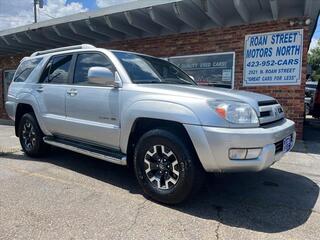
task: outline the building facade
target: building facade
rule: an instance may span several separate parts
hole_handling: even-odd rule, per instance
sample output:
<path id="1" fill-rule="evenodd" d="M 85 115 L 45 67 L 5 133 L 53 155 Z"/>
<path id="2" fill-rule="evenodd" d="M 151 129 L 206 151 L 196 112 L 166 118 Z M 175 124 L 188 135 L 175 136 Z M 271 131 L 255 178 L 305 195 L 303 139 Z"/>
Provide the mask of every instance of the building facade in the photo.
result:
<path id="1" fill-rule="evenodd" d="M 50 22 L 43 26 L 32 26 L 32 30 L 27 28 L 19 29 L 15 32 L 0 32 L 0 54 L 0 109 L 0 118 L 7 118 L 4 107 L 7 88 L 22 57 L 27 56 L 34 50 L 50 48 L 46 42 L 40 42 L 46 39 L 51 40 L 59 46 L 68 45 L 68 41 L 73 42 L 72 37 L 81 43 L 92 43 L 96 46 L 111 49 L 118 49 L 144 53 L 164 58 L 178 65 L 197 80 L 200 84 L 251 91 L 269 95 L 275 97 L 282 105 L 288 118 L 295 120 L 298 139 L 302 139 L 304 115 L 304 92 L 307 70 L 307 53 L 317 16 L 319 5 L 319 1 L 287 1 L 283 0 L 257 1 L 223 1 L 232 5 L 232 11 L 227 6 L 220 5 L 221 13 L 214 14 L 218 7 L 214 2 L 222 4 L 222 1 L 188 1 L 143 1 L 138 5 L 129 6 L 126 12 L 116 8 L 111 14 L 101 12 L 96 18 L 103 17 L 106 22 L 106 28 L 98 21 L 91 21 L 88 25 L 88 15 L 80 16 L 72 26 L 73 19 L 63 18 L 61 23 Z M 123 34 L 143 33 L 139 36 L 118 39 L 108 37 L 116 33 Z M 24 41 L 25 37 L 31 31 L 39 31 L 42 35 L 31 36 Z M 260 12 L 253 12 L 254 2 L 260 2 Z M 227 21 L 226 17 L 233 12 L 237 15 L 233 21 Z M 86 36 L 81 20 L 90 27 Z M 199 9 L 202 17 L 194 16 L 197 20 L 189 20 L 195 13 L 200 14 Z M 119 13 L 124 15 L 126 23 L 120 21 Z M 205 27 L 197 27 L 197 24 L 203 23 L 208 20 Z M 63 32 L 65 24 L 70 28 L 70 32 Z M 144 18 L 143 12 L 148 12 L 148 18 Z M 57 35 L 49 35 L 49 31 L 54 31 Z M 15 40 L 9 40 L 11 35 L 16 36 Z M 223 10 L 229 13 L 223 17 Z M 206 7 L 200 4 L 206 2 Z M 285 6 L 290 8 L 284 11 Z M 25 34 L 22 39 L 21 32 Z M 309 4 L 314 4 L 311 9 Z M 15 46 L 20 51 L 15 51 Z M 158 27 L 158 31 L 152 29 Z M 168 32 L 162 31 L 167 28 Z"/>

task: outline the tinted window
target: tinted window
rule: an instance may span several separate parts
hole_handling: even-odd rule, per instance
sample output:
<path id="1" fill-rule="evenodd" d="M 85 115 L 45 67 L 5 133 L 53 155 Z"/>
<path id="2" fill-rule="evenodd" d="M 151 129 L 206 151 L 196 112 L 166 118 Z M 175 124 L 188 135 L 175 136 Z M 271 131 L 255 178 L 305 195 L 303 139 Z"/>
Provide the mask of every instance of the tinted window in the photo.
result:
<path id="1" fill-rule="evenodd" d="M 79 54 L 77 58 L 74 75 L 74 82 L 75 84 L 84 85 L 89 84 L 88 81 L 88 71 L 90 67 L 94 67 L 96 66 L 101 67 L 105 67 L 109 68 L 112 72 L 114 72 L 114 68 L 110 60 L 109 60 L 104 56 L 100 54 L 96 53 L 88 53 L 84 54 Z"/>
<path id="2" fill-rule="evenodd" d="M 71 65 L 72 55 L 68 55 L 64 56 L 58 56 L 53 58 L 52 63 L 50 67 L 49 75 L 48 80 L 49 83 L 62 84 L 68 83 L 68 78 L 70 66 Z"/>
<path id="3" fill-rule="evenodd" d="M 39 82 L 42 83 L 66 84 L 68 81 L 69 72 L 72 58 L 72 55 L 67 55 L 63 56 L 57 56 L 52 58 L 47 65 L 41 77 Z"/>
<path id="4" fill-rule="evenodd" d="M 16 72 L 14 79 L 15 82 L 24 82 L 29 76 L 35 68 L 40 62 L 43 59 L 41 58 L 35 58 L 37 59 L 32 59 L 23 61 L 19 66 Z"/>
<path id="5" fill-rule="evenodd" d="M 52 58 L 47 65 L 42 73 L 41 77 L 40 78 L 39 83 L 48 83 L 49 71 L 52 64 Z"/>
<path id="6" fill-rule="evenodd" d="M 135 83 L 154 83 L 177 84 L 190 84 L 195 85 L 196 83 L 185 73 L 177 67 L 169 62 L 164 60 L 148 56 L 131 53 L 123 52 L 117 52 L 115 51 L 113 52 L 120 61 L 126 70 L 131 79 Z"/>

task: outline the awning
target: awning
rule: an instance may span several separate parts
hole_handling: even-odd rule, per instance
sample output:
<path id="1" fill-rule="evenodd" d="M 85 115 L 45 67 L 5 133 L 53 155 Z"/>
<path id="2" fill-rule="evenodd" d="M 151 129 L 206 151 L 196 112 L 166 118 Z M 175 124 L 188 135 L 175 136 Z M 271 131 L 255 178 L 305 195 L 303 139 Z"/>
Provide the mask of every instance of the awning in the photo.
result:
<path id="1" fill-rule="evenodd" d="M 311 19 L 311 28 L 316 24 L 316 20 L 320 6 L 320 0 L 173 0 L 141 0 L 137 1 L 105 8 L 95 11 L 76 14 L 11 29 L 0 31 L 0 55 L 15 54 L 21 52 L 29 52 L 83 43 L 96 44 L 129 39 L 136 39 L 153 36 L 157 36 L 188 32 L 199 31 L 219 27 L 224 27 L 255 23 L 286 18 L 292 18 L 306 16 Z"/>

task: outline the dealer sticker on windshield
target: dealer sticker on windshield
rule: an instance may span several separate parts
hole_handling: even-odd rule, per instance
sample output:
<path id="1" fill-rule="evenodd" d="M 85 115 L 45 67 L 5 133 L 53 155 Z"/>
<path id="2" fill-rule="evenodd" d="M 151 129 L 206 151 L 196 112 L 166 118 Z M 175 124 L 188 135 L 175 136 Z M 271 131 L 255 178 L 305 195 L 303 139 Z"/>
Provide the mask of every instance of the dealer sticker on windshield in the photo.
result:
<path id="1" fill-rule="evenodd" d="M 288 152 L 291 148 L 292 144 L 292 137 L 291 135 L 289 136 L 285 138 L 284 137 L 283 144 L 283 151 L 284 153 Z"/>

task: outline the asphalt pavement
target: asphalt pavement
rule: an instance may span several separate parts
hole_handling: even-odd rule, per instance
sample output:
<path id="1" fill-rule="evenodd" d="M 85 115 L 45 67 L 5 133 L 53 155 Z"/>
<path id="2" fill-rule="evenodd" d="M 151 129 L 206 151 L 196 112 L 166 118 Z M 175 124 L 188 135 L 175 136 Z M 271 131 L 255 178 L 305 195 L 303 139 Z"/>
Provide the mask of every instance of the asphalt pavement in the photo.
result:
<path id="1" fill-rule="evenodd" d="M 0 126 L 0 239 L 200 239 L 320 239 L 320 202 L 319 197 L 320 175 L 320 142 L 299 142 L 294 151 L 288 154 L 279 162 L 269 169 L 258 173 L 247 173 L 208 175 L 205 185 L 199 194 L 186 203 L 175 206 L 162 205 L 146 199 L 143 195 L 132 172 L 126 168 L 67 151 L 55 148 L 43 158 L 31 159 L 21 152 L 18 139 L 14 135 L 13 126 Z"/>

